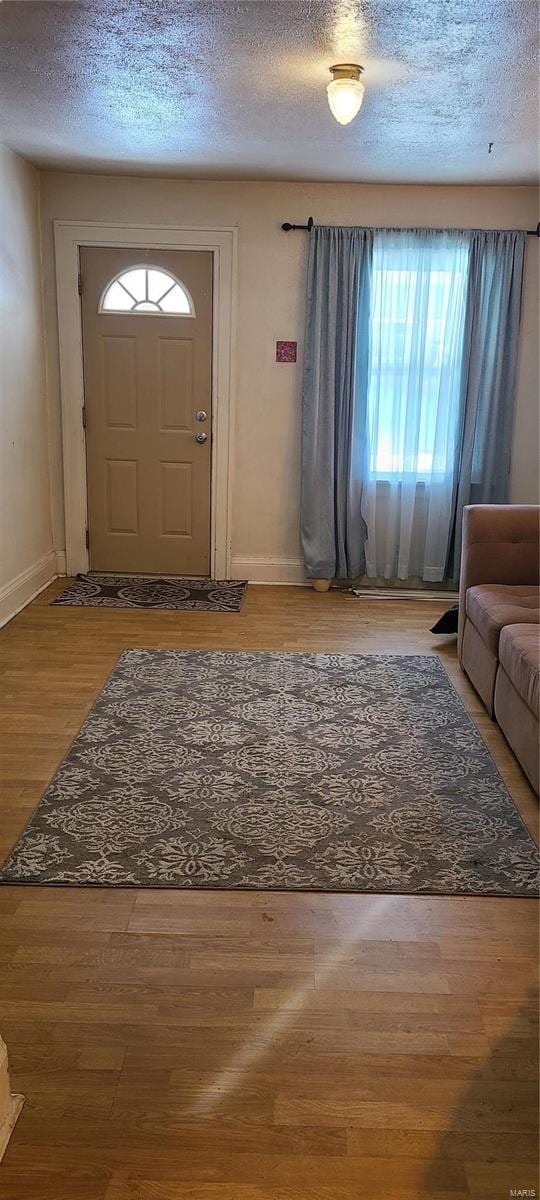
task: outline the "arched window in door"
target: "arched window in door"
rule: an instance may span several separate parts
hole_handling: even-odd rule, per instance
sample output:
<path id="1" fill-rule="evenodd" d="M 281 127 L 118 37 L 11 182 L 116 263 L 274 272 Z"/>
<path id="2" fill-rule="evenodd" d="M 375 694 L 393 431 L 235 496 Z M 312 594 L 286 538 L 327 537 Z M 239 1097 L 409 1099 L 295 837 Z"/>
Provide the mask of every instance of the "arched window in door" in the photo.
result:
<path id="1" fill-rule="evenodd" d="M 98 312 L 110 314 L 133 314 L 195 317 L 194 304 L 187 288 L 169 272 L 161 268 L 150 266 L 135 266 L 118 274 L 106 287 L 101 298 Z"/>

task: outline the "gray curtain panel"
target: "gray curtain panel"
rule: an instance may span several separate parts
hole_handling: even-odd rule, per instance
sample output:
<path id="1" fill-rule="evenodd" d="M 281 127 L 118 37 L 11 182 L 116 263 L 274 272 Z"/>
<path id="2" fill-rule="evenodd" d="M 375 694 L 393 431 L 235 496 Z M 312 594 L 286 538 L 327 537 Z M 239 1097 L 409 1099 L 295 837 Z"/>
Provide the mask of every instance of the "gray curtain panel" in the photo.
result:
<path id="1" fill-rule="evenodd" d="M 367 529 L 360 509 L 367 472 L 367 401 L 370 378 L 371 278 L 375 230 L 350 227 L 315 227 L 310 236 L 303 392 L 301 536 L 307 578 L 357 578 L 364 573 Z M 508 490 L 524 254 L 525 234 L 518 231 L 440 231 L 441 235 L 465 233 L 470 240 L 458 426 L 453 493 L 453 509 L 446 578 L 459 579 L 462 510 L 467 503 L 505 502 Z"/>
<path id="2" fill-rule="evenodd" d="M 521 231 L 475 231 L 471 232 L 468 279 L 467 309 L 465 321 L 459 440 L 456 455 L 454 523 L 447 568 L 447 577 L 457 581 L 460 573 L 462 515 L 464 506 L 473 503 L 505 503 L 508 498 L 511 447 L 526 234 Z"/>
<path id="3" fill-rule="evenodd" d="M 372 230 L 357 228 L 315 227 L 310 236 L 307 309 L 303 389 L 301 536 L 307 578 L 355 578 L 363 573 L 366 530 L 360 507 L 365 446 L 366 411 L 368 378 L 370 269 L 373 237 Z"/>

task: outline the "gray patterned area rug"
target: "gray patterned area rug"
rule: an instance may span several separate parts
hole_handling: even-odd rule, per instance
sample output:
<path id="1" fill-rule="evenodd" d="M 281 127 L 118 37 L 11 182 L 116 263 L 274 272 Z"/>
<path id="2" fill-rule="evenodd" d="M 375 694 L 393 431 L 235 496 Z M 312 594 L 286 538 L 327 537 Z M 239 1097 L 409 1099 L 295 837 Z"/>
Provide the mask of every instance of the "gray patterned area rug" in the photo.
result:
<path id="1" fill-rule="evenodd" d="M 238 888 L 527 896 L 536 894 L 537 851 L 488 752 L 437 657 L 127 650 L 122 656 L 2 871 L 2 879 L 9 882 L 188 888 Z"/>
<path id="2" fill-rule="evenodd" d="M 247 585 L 246 581 L 217 581 L 206 578 L 165 578 L 138 576 L 117 576 L 92 572 L 87 574 L 79 574 L 50 604 L 58 606 L 124 608 L 192 611 L 239 612 L 242 605 Z"/>

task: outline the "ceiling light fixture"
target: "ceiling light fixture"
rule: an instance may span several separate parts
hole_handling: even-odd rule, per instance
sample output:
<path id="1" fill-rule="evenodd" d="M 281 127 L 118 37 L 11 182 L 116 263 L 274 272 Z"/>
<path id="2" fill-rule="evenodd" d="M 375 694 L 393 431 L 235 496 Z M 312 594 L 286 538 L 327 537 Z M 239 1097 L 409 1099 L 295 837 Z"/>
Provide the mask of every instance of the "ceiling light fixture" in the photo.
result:
<path id="1" fill-rule="evenodd" d="M 365 89 L 359 77 L 363 70 L 359 64 L 340 64 L 329 68 L 333 78 L 327 86 L 328 101 L 332 114 L 339 123 L 343 125 L 350 123 L 357 114 L 361 106 Z"/>

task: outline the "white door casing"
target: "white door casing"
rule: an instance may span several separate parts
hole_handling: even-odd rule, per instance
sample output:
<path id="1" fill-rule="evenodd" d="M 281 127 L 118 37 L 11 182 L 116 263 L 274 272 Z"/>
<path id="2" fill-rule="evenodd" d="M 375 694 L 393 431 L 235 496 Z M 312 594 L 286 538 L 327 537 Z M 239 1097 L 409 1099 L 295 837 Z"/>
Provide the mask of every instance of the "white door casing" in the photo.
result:
<path id="1" fill-rule="evenodd" d="M 211 546 L 210 567 L 213 578 L 231 578 L 231 532 L 233 469 L 235 338 L 236 328 L 236 256 L 237 232 L 235 228 L 185 228 L 166 226 L 138 226 L 91 222 L 54 221 L 57 292 L 66 538 L 66 571 L 71 575 L 88 570 L 88 553 L 86 545 L 87 511 L 87 492 L 85 438 L 83 424 L 84 393 L 81 307 L 79 301 L 79 247 L 84 246 L 101 246 L 149 249 L 210 250 L 213 254 L 213 270 L 212 443 Z"/>

